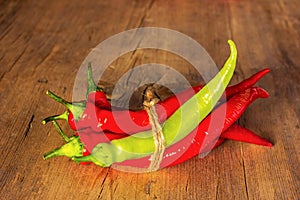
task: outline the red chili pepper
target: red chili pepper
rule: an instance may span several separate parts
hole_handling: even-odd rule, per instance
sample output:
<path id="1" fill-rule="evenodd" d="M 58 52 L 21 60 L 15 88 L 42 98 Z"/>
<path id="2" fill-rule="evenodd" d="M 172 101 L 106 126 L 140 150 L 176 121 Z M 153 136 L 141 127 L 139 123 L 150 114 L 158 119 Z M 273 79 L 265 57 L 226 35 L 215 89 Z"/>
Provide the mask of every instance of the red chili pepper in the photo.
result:
<path id="1" fill-rule="evenodd" d="M 86 95 L 87 99 L 87 102 L 93 103 L 96 106 L 102 109 L 106 109 L 110 110 L 111 109 L 111 105 L 108 101 L 105 93 L 103 89 L 103 88 L 98 87 L 95 83 L 93 79 L 93 77 L 91 63 L 89 63 L 88 66 L 88 87 Z"/>
<path id="2" fill-rule="evenodd" d="M 237 93 L 241 91 L 251 87 L 255 84 L 265 75 L 271 71 L 269 70 L 271 69 L 267 68 L 256 73 L 247 79 L 246 79 L 238 84 L 234 85 L 230 87 L 231 89 L 226 92 L 226 96 L 228 97 L 232 96 Z"/>
<path id="3" fill-rule="evenodd" d="M 242 135 L 235 136 L 239 132 L 234 130 L 238 128 L 235 124 L 232 129 L 227 130 L 231 133 L 230 134 L 225 132 L 242 114 L 245 110 L 252 102 L 258 98 L 265 98 L 269 96 L 267 92 L 261 88 L 253 87 L 255 88 L 250 88 L 237 94 L 230 99 L 225 103 L 220 106 L 213 111 L 214 120 L 218 120 L 214 117 L 222 117 L 222 113 L 226 108 L 226 114 L 224 123 L 222 128 L 214 123 L 210 123 L 212 119 L 211 118 L 211 114 L 206 118 L 199 124 L 198 128 L 193 131 L 186 137 L 177 143 L 173 145 L 165 150 L 163 159 L 161 165 L 161 167 L 171 166 L 176 165 L 185 161 L 199 154 L 208 152 L 211 149 L 215 147 L 213 146 L 222 142 L 217 139 L 228 138 L 235 138 L 235 140 L 241 140 L 252 143 L 261 144 L 266 144 L 265 140 L 261 138 L 255 137 L 251 134 L 251 139 L 247 139 L 249 136 L 248 131 L 242 131 L 248 134 L 241 136 Z M 119 165 L 131 166 L 140 167 L 145 167 L 149 166 L 149 162 L 150 156 L 139 159 L 126 161 L 118 164 Z M 223 138 L 223 133 L 225 135 Z"/>
<path id="4" fill-rule="evenodd" d="M 86 107 L 86 102 L 74 102 L 72 103 L 65 100 L 48 90 L 46 93 L 49 96 L 56 101 L 64 105 L 67 109 L 64 113 L 60 115 L 56 115 L 45 118 L 42 122 L 42 124 L 45 124 L 49 122 L 49 121 L 53 121 L 63 119 L 67 121 L 69 125 L 72 130 L 76 130 L 76 122 L 81 116 Z"/>
<path id="5" fill-rule="evenodd" d="M 185 161 L 197 155 L 207 153 L 221 144 L 225 139 L 229 139 L 263 145 L 272 147 L 272 144 L 251 131 L 244 128 L 240 127 L 234 123 L 251 103 L 258 98 L 264 98 L 268 97 L 268 93 L 262 89 L 254 87 L 241 92 L 235 95 L 227 102 L 217 108 L 206 118 L 199 124 L 198 128 L 191 132 L 189 135 L 179 142 L 166 149 L 164 155 L 161 165 L 163 167 L 175 165 Z M 103 134 L 94 131 L 90 129 L 85 129 L 79 132 L 73 137 L 69 138 L 64 134 L 54 120 L 54 125 L 56 124 L 57 130 L 68 143 L 59 148 L 44 155 L 45 160 L 55 156 L 62 156 L 64 155 L 69 157 L 81 155 L 89 155 L 91 150 L 99 143 L 105 143 L 115 139 L 126 137 L 126 135 L 114 134 L 106 132 Z M 123 166 L 148 167 L 150 162 L 150 156 L 143 158 L 125 161 L 117 165 Z M 211 124 L 212 116 L 222 116 L 222 112 L 226 107 L 226 114 L 224 123 L 222 129 L 219 128 L 219 125 Z M 86 161 L 80 164 L 87 164 Z M 71 151 L 74 154 L 70 154 Z M 213 118 L 215 120 L 219 120 L 214 118 Z M 220 136 L 220 131 L 222 132 Z"/>
<path id="6" fill-rule="evenodd" d="M 239 141 L 249 143 L 271 147 L 273 146 L 273 144 L 261 137 L 256 134 L 252 131 L 245 128 L 241 127 L 236 124 L 233 124 L 232 126 L 228 128 L 226 132 L 222 133 L 222 137 L 227 139 Z"/>
<path id="7" fill-rule="evenodd" d="M 56 128 L 58 132 L 67 143 L 61 147 L 44 154 L 44 159 L 48 159 L 57 156 L 63 156 L 72 157 L 73 155 L 68 154 L 71 152 L 76 152 L 73 154 L 79 153 L 79 155 L 85 156 L 90 155 L 90 153 L 89 149 L 91 149 L 95 146 L 100 143 L 105 143 L 115 139 L 120 139 L 124 137 L 126 137 L 126 135 L 114 134 L 106 132 L 101 133 L 95 132 L 88 128 L 75 133 L 71 138 L 65 135 L 60 127 L 56 122 L 54 119 L 53 123 Z M 235 133 L 241 129 L 244 129 L 241 127 L 232 125 L 235 127 L 230 127 L 229 129 L 224 132 L 224 134 L 226 133 L 234 136 Z M 222 144 L 224 140 L 225 139 L 220 137 L 214 146 L 213 149 Z M 80 165 L 90 164 L 90 162 L 81 162 Z M 250 142 L 261 145 L 260 144 L 260 143 L 254 140 Z M 69 146 L 68 150 L 64 146 Z M 71 147 L 70 147 L 69 143 L 72 143 Z M 80 149 L 80 152 L 78 152 L 78 149 Z M 84 145 L 87 144 L 88 146 Z"/>
<path id="8" fill-rule="evenodd" d="M 69 125 L 72 130 L 77 130 L 77 125 L 76 125 L 79 118 L 78 115 L 80 115 L 81 116 L 83 112 L 86 108 L 86 104 L 92 104 L 97 107 L 103 109 L 111 110 L 111 108 L 110 104 L 107 99 L 105 93 L 102 91 L 97 90 L 96 92 L 92 92 L 88 94 L 87 95 L 87 103 L 71 103 L 66 101 L 60 97 L 56 95 L 50 91 L 47 91 L 47 95 L 51 96 L 50 97 L 66 106 L 68 108 L 67 111 L 60 115 L 56 115 L 45 118 L 42 122 L 44 124 L 48 123 L 50 121 L 58 120 L 62 119 L 67 121 Z M 75 118 L 73 113 L 77 113 L 77 118 Z"/>
<path id="9" fill-rule="evenodd" d="M 43 120 L 42 123 L 45 124 L 50 121 L 52 121 L 62 119 L 68 121 L 69 125 L 72 130 L 77 130 L 76 127 L 76 122 L 81 116 L 85 108 L 85 107 L 86 102 L 88 102 L 92 103 L 96 106 L 102 109 L 111 109 L 111 106 L 106 97 L 106 95 L 103 90 L 103 88 L 97 86 L 93 80 L 91 63 L 89 63 L 88 66 L 88 85 L 86 94 L 87 100 L 88 101 L 84 102 L 76 103 L 72 103 L 67 101 L 56 95 L 50 91 L 48 91 L 45 93 L 51 97 L 51 98 L 67 107 L 67 111 L 60 115 L 57 115 L 51 116 Z"/>
<path id="10" fill-rule="evenodd" d="M 103 91 L 96 91 L 98 92 L 93 92 L 89 94 L 88 93 L 87 102 L 94 104 L 97 107 L 102 109 L 111 110 L 111 105 L 108 101 L 106 95 Z"/>
<path id="11" fill-rule="evenodd" d="M 44 155 L 45 159 L 55 156 L 67 156 L 78 162 L 87 161 L 91 161 L 100 166 L 109 166 L 116 161 L 117 166 L 149 167 L 151 156 L 139 158 L 144 155 L 150 155 L 149 151 L 153 153 L 153 148 L 145 149 L 145 151 L 141 151 L 145 145 L 141 145 L 137 148 L 133 135 L 123 140 L 116 140 L 130 134 L 152 128 L 149 125 L 148 113 L 144 110 L 137 111 L 123 110 L 111 110 L 111 106 L 107 99 L 103 89 L 98 87 L 93 81 L 91 64 L 89 64 L 88 81 L 87 100 L 83 102 L 75 103 L 68 102 L 48 91 L 49 96 L 66 106 L 68 109 L 64 114 L 47 118 L 42 122 L 45 123 L 51 120 L 67 143 L 61 147 Z M 252 87 L 260 78 L 270 71 L 268 68 L 257 73 L 248 79 L 237 85 L 227 88 L 224 95 L 213 111 L 211 106 L 204 116 L 211 112 L 206 118 L 202 117 L 200 121 L 193 124 L 180 139 L 172 141 L 168 140 L 168 148 L 164 151 L 164 155 L 160 166 L 161 168 L 178 164 L 200 154 L 205 154 L 222 143 L 226 139 L 230 139 L 258 144 L 272 147 L 272 144 L 251 131 L 234 124 L 249 105 L 258 98 L 265 98 L 269 96 L 265 90 L 257 87 Z M 201 90 L 202 86 L 196 86 L 154 105 L 160 122 L 164 121 L 178 109 L 181 104 L 185 104 L 180 109 L 188 105 L 184 103 L 194 95 L 197 91 Z M 69 138 L 64 134 L 56 122 L 55 119 L 64 119 L 68 121 L 71 128 L 79 130 L 76 135 Z M 235 66 L 236 58 L 235 44 L 231 41 L 231 53 L 234 52 L 231 60 L 233 64 L 228 61 L 228 66 Z M 128 153 L 131 147 L 128 142 L 135 148 L 133 152 L 139 153 L 139 156 L 133 156 Z M 142 140 L 140 141 L 147 141 L 148 147 L 152 147 L 152 140 Z M 103 157 L 103 162 L 98 162 L 97 156 Z M 163 129 L 173 133 L 173 125 L 170 129 Z M 178 111 L 175 119 L 181 119 Z M 91 154 L 88 152 L 93 152 L 91 156 L 81 156 Z M 231 72 L 226 85 L 227 85 L 231 77 Z M 218 99 L 222 93 L 218 92 Z M 175 121 L 177 126 L 180 120 Z M 197 124 L 197 128 L 191 131 Z M 137 135 L 146 136 L 142 133 Z M 217 101 L 215 98 L 213 106 Z"/>
<path id="12" fill-rule="evenodd" d="M 87 128 L 91 126 L 96 131 L 108 130 L 115 133 L 124 134 L 138 132 L 143 130 L 150 129 L 150 127 L 147 113 L 143 110 L 137 111 L 114 111 L 114 113 L 110 113 L 110 104 L 107 100 L 105 93 L 95 85 L 91 77 L 91 70 L 89 66 L 89 88 L 87 94 L 87 107 L 85 108 L 81 105 L 72 104 L 55 95 L 49 91 L 47 93 L 50 97 L 63 104 L 69 108 L 66 112 L 61 115 L 57 115 L 49 117 L 43 120 L 44 124 L 51 120 L 64 119 L 68 121 L 70 127 L 74 130 Z M 200 85 L 186 90 L 175 96 L 172 96 L 163 101 L 159 102 L 156 106 L 156 110 L 160 121 L 162 122 L 167 118 L 183 103 L 203 87 Z M 227 88 L 226 93 L 227 98 L 229 98 L 238 92 L 253 86 L 257 81 L 270 71 L 269 69 L 264 69 L 238 84 Z M 84 109 L 85 111 L 83 115 L 81 112 L 81 118 L 77 124 L 72 111 L 75 107 L 78 114 Z M 97 115 L 92 115 L 93 113 L 97 113 Z"/>
<path id="13" fill-rule="evenodd" d="M 150 129 L 148 114 L 145 110 L 134 111 L 122 110 L 118 110 L 111 112 L 110 110 L 102 109 L 96 106 L 95 106 L 93 102 L 89 102 L 86 104 L 86 108 L 83 113 L 77 124 L 77 129 L 82 129 L 90 127 L 95 131 L 99 132 L 104 131 L 108 131 L 119 134 L 128 134 Z M 165 100 L 160 102 L 155 105 L 159 121 L 163 122 L 171 115 L 185 102 L 198 91 L 203 87 L 201 86 L 197 86 L 190 89 L 188 89 L 176 95 L 170 97 Z M 251 77 L 234 86 L 228 87 L 226 90 L 226 94 L 227 98 L 229 98 L 238 92 L 246 89 L 252 86 L 263 76 L 271 70 L 267 69 L 264 69 Z"/>

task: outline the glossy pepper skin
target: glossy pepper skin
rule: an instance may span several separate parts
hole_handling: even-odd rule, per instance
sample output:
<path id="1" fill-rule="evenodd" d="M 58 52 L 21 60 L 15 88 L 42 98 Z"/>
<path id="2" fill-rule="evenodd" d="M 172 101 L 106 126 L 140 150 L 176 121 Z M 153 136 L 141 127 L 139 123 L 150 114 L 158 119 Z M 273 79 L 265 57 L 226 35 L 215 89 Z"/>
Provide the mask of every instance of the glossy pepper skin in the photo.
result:
<path id="1" fill-rule="evenodd" d="M 72 111 L 68 110 L 62 114 L 49 117 L 43 120 L 44 124 L 53 120 L 63 119 L 68 121 L 69 125 L 72 130 L 81 130 L 87 128 L 91 128 L 97 132 L 108 131 L 119 134 L 127 134 L 139 132 L 145 130 L 149 130 L 150 128 L 148 116 L 145 110 L 136 111 L 120 110 L 112 112 L 110 104 L 107 99 L 104 91 L 100 89 L 96 89 L 96 91 L 92 92 L 93 88 L 97 87 L 92 80 L 92 75 L 90 65 L 89 67 L 89 83 L 91 81 L 87 95 L 88 99 L 87 100 L 86 107 L 81 111 L 83 112 L 79 120 L 75 120 Z M 200 85 L 186 90 L 157 103 L 155 106 L 161 123 L 163 122 L 180 107 L 180 105 L 187 101 L 193 95 L 200 90 L 203 86 Z M 270 71 L 268 68 L 262 70 L 245 80 L 236 85 L 228 87 L 225 91 L 226 95 L 222 97 L 222 101 L 231 97 L 235 94 L 252 86 L 261 78 Z M 60 98 L 49 91 L 48 95 L 55 99 Z M 73 107 L 77 107 L 76 103 Z M 85 118 L 81 118 L 83 114 Z"/>
<path id="2" fill-rule="evenodd" d="M 199 154 L 207 153 L 212 149 L 219 145 L 223 139 L 229 139 L 240 140 L 243 138 L 252 138 L 250 139 L 244 139 L 244 142 L 254 143 L 267 146 L 272 146 L 272 144 L 260 137 L 254 134 L 251 131 L 234 124 L 250 104 L 259 98 L 266 98 L 270 95 L 264 90 L 257 87 L 253 87 L 241 92 L 240 92 L 214 110 L 212 114 L 208 115 L 197 127 L 181 140 L 167 148 L 164 153 L 163 159 L 161 163 L 161 168 L 176 165 L 185 161 Z M 127 160 L 116 165 L 128 166 L 144 168 L 148 167 L 150 162 L 150 156 L 146 156 L 142 158 L 133 160 Z M 222 126 L 211 123 L 211 120 L 223 121 L 222 117 L 226 117 Z M 226 113 L 225 116 L 223 115 L 224 109 L 226 109 Z M 83 142 L 87 144 L 88 140 Z"/>
<path id="3" fill-rule="evenodd" d="M 219 81 L 219 85 L 211 84 L 212 89 L 216 89 L 221 93 L 211 98 L 214 94 L 210 94 L 209 86 L 205 86 L 202 95 L 189 96 L 186 101 L 195 100 L 197 107 L 200 107 L 198 102 L 209 102 L 213 101 L 214 105 L 204 106 L 204 110 L 208 113 L 213 112 L 206 117 L 205 113 L 198 118 L 194 116 L 187 115 L 187 116 L 200 121 L 198 123 L 190 122 L 187 123 L 188 127 L 181 129 L 180 125 L 181 121 L 175 125 L 183 134 L 179 136 L 170 132 L 167 125 L 168 148 L 164 151 L 165 155 L 161 163 L 161 168 L 178 164 L 200 153 L 206 154 L 213 148 L 217 147 L 226 139 L 230 139 L 268 146 L 272 146 L 272 144 L 255 134 L 251 131 L 234 124 L 236 120 L 251 102 L 260 97 L 266 98 L 268 95 L 262 88 L 255 88 L 245 89 L 251 87 L 264 75 L 270 71 L 266 69 L 239 84 L 235 86 L 230 87 L 230 92 L 226 91 L 226 94 L 231 97 L 226 103 L 220 105 L 220 100 L 218 107 L 212 110 L 220 97 L 224 103 L 221 90 L 227 87 L 229 80 L 224 80 Z M 69 138 L 62 133 L 61 128 L 59 132 L 67 143 L 61 147 L 44 155 L 44 158 L 47 159 L 54 156 L 67 156 L 78 162 L 93 162 L 97 165 L 104 167 L 116 163 L 121 166 L 128 162 L 135 167 L 149 167 L 149 154 L 153 154 L 148 145 L 153 145 L 153 140 L 150 144 L 148 139 L 151 134 L 146 131 L 141 133 L 136 134 L 133 136 L 144 136 L 144 138 L 134 138 L 124 133 L 120 134 L 115 134 L 105 131 L 99 131 L 95 132 L 89 125 L 83 129 L 78 131 L 76 135 Z M 94 88 L 87 91 L 87 100 L 81 108 L 89 107 L 100 108 L 108 111 L 112 109 L 103 91 Z M 226 113 L 225 123 L 223 127 L 217 126 L 212 130 L 207 128 L 210 123 L 211 115 L 218 115 L 218 110 L 225 106 L 236 105 Z M 78 111 L 74 109 L 75 103 L 72 108 L 70 105 L 66 106 L 69 110 L 64 115 L 64 119 L 68 120 L 71 128 L 78 129 L 78 123 L 81 119 L 83 110 Z M 175 122 L 179 115 L 185 112 L 187 108 L 183 108 L 186 103 L 178 109 L 170 118 L 173 117 Z M 51 119 L 47 117 L 48 121 L 54 120 L 53 124 L 57 127 L 56 119 L 61 119 L 59 115 Z M 230 60 L 230 56 L 222 70 L 227 64 L 229 68 L 233 62 L 235 66 L 235 60 Z M 229 41 L 232 57 L 232 47 L 235 47 L 232 41 Z M 189 90 L 199 90 L 203 87 L 200 86 Z M 53 98 L 57 101 L 64 104 L 64 100 Z M 164 126 L 168 123 L 169 119 L 165 121 Z M 217 136 L 220 131 L 222 132 L 220 137 Z M 139 140 L 142 143 L 134 143 Z M 143 150 L 137 147 L 145 147 Z M 178 150 L 184 153 L 176 153 Z M 192 130 L 188 133 L 186 130 Z M 176 117 L 172 116 L 177 113 Z M 197 127 L 192 128 L 195 124 Z M 207 100 L 205 96 L 210 98 Z M 137 160 L 138 164 L 134 164 Z M 90 72 L 89 77 L 92 77 Z M 73 116 L 73 111 L 76 111 Z M 240 98 L 235 102 L 234 100 Z"/>
<path id="4" fill-rule="evenodd" d="M 94 132 L 90 129 L 86 129 L 79 132 L 69 138 L 69 137 L 64 134 L 59 126 L 54 119 L 53 123 L 59 133 L 65 141 L 67 143 L 60 147 L 53 150 L 44 154 L 43 158 L 46 160 L 58 156 L 63 156 L 71 158 L 76 157 L 86 156 L 90 155 L 90 151 L 88 150 L 100 143 L 109 142 L 115 139 L 120 139 L 126 137 L 125 135 L 118 135 L 110 133 L 105 132 L 101 134 Z M 244 142 L 246 142 L 254 144 L 267 146 L 271 147 L 272 144 L 249 130 L 241 127 L 236 124 L 234 124 L 227 129 L 217 141 L 214 145 L 212 149 L 217 147 L 223 143 L 225 139 L 232 139 L 239 141 L 238 137 L 242 136 Z M 149 156 L 143 158 L 131 160 L 127 160 L 123 162 L 117 165 L 126 166 L 145 167 L 149 161 Z M 167 149 L 169 151 L 173 151 L 170 149 L 175 149 L 174 151 L 167 156 L 165 155 L 164 160 L 166 157 L 172 161 L 174 161 L 173 155 L 177 156 L 180 154 L 172 153 L 178 151 L 181 147 L 176 150 L 176 147 L 178 144 L 175 145 Z M 181 155 L 180 159 L 184 161 L 184 160 L 188 160 L 189 156 L 188 157 Z M 88 161 L 89 162 L 80 162 L 80 164 L 89 164 L 92 162 Z M 250 140 L 246 138 L 250 136 Z M 84 145 L 88 143 L 88 147 Z M 175 165 L 172 163 L 170 166 Z M 78 137 L 80 133 L 81 137 Z M 165 163 L 169 161 L 163 161 Z"/>
<path id="5" fill-rule="evenodd" d="M 241 127 L 233 123 L 237 120 L 250 104 L 258 98 L 268 98 L 268 93 L 262 89 L 254 87 L 241 92 L 232 97 L 228 102 L 224 103 L 200 123 L 197 128 L 190 133 L 190 134 L 180 141 L 166 149 L 161 165 L 161 167 L 167 167 L 179 164 L 197 155 L 206 153 L 223 143 L 224 139 L 228 139 L 246 142 L 271 147 L 272 144 L 249 130 Z M 107 133 L 100 134 L 89 129 L 82 130 L 74 136 L 73 136 L 68 140 L 61 130 L 55 122 L 58 131 L 68 143 L 57 149 L 46 154 L 43 158 L 48 159 L 54 156 L 66 156 L 71 158 L 74 157 L 87 156 L 98 143 L 108 143 L 112 140 L 116 139 L 120 139 L 127 136 L 122 135 Z M 142 168 L 148 168 L 150 156 L 147 156 L 142 158 L 136 159 L 126 160 L 121 163 L 117 163 L 118 166 L 130 166 Z M 218 137 L 220 129 L 217 126 L 213 127 L 210 126 L 211 115 L 221 116 L 225 105 L 227 110 L 224 123 L 220 137 Z M 212 137 L 208 137 L 208 135 L 212 135 Z M 72 146 L 68 144 L 72 142 Z M 80 148 L 82 152 L 78 151 Z M 79 135 L 81 136 L 79 141 Z"/>
<path id="6" fill-rule="evenodd" d="M 261 145 L 269 147 L 272 147 L 273 145 L 272 143 L 259 136 L 252 131 L 245 128 L 241 127 L 236 124 L 234 124 L 228 128 L 227 131 L 222 134 L 222 137 L 227 139 L 244 142 L 254 144 Z"/>
<path id="7" fill-rule="evenodd" d="M 68 121 L 69 125 L 72 130 L 81 130 L 87 128 L 92 128 L 95 132 L 109 131 L 118 134 L 127 134 L 139 132 L 145 130 L 149 130 L 150 128 L 148 116 L 145 110 L 135 111 L 117 110 L 119 111 L 111 111 L 111 107 L 103 90 L 99 89 L 94 83 L 92 77 L 91 69 L 89 65 L 89 89 L 87 93 L 87 99 L 86 108 L 84 108 L 79 120 L 75 120 L 73 113 L 68 109 L 64 114 L 49 117 L 43 120 L 44 124 L 53 120 L 63 119 Z M 200 85 L 186 90 L 157 103 L 155 106 L 161 123 L 163 122 L 180 107 L 180 105 L 187 101 L 190 97 L 200 90 L 203 86 Z M 235 94 L 252 86 L 261 78 L 270 71 L 268 68 L 260 71 L 236 85 L 228 87 L 225 91 L 226 95 L 221 98 L 221 102 L 231 97 Z M 55 99 L 60 98 L 48 91 L 48 95 Z M 97 88 L 96 91 L 93 92 L 93 88 Z M 76 103 L 73 107 L 77 107 Z M 81 118 L 83 114 L 85 118 Z"/>
<path id="8" fill-rule="evenodd" d="M 149 122 L 148 115 L 145 110 L 136 111 L 122 110 L 118 110 L 112 111 L 107 109 L 103 109 L 100 105 L 96 106 L 90 100 L 88 102 L 82 116 L 79 120 L 77 124 L 77 129 L 82 129 L 90 127 L 95 131 L 99 132 L 104 131 L 108 131 L 119 134 L 129 134 L 151 129 Z M 156 111 L 160 119 L 158 119 L 161 123 L 165 121 L 170 116 L 184 103 L 196 92 L 200 91 L 203 86 L 197 86 L 186 90 L 168 98 L 163 101 L 159 102 L 155 105 Z M 223 96 L 223 99 L 229 98 L 238 92 L 248 88 L 252 86 L 264 75 L 269 72 L 269 69 L 264 69 L 246 80 L 237 85 L 226 88 L 226 96 Z"/>
<path id="9" fill-rule="evenodd" d="M 239 126 L 233 124 L 241 117 L 241 116 L 249 105 L 258 98 L 266 98 L 270 95 L 266 91 L 260 88 L 254 87 L 239 93 L 233 97 L 227 102 L 216 109 L 216 112 L 214 116 L 223 116 L 217 112 L 222 112 L 222 109 L 226 109 L 226 114 L 224 123 L 221 130 L 219 126 L 214 126 L 214 123 L 210 123 L 211 119 L 211 115 L 209 116 L 199 125 L 198 130 L 194 130 L 194 132 L 188 135 L 194 137 L 187 140 L 181 140 L 178 144 L 178 146 L 182 146 L 181 148 L 187 147 L 187 150 L 182 154 L 183 155 L 170 165 L 175 165 L 183 162 L 188 159 L 192 158 L 200 153 L 204 153 L 208 152 L 212 148 L 220 133 L 221 132 L 220 138 L 232 139 L 234 135 L 238 135 L 231 130 L 227 131 L 230 127 L 234 127 L 234 130 L 242 130 L 245 138 L 249 137 L 249 134 L 242 128 L 239 129 Z M 232 133 L 230 136 L 228 132 Z M 259 144 L 265 144 L 264 142 Z M 213 120 L 218 120 L 217 118 Z M 224 108 L 221 107 L 224 106 Z"/>
<path id="10" fill-rule="evenodd" d="M 91 63 L 89 63 L 88 66 L 88 88 L 86 93 L 87 101 L 87 102 L 92 103 L 97 107 L 110 110 L 111 108 L 111 104 L 109 103 L 103 88 L 99 87 L 95 83 L 93 79 L 92 68 Z"/>
<path id="11" fill-rule="evenodd" d="M 236 65 L 237 51 L 234 42 L 230 40 L 228 41 L 230 48 L 230 55 L 223 67 L 215 77 L 210 81 L 197 93 L 186 102 L 165 121 L 162 127 L 162 132 L 164 133 L 165 145 L 167 147 L 178 142 L 189 134 L 192 130 L 196 128 L 201 121 L 210 113 L 222 95 L 230 81 Z M 102 143 L 95 146 L 90 155 L 84 158 L 90 158 L 90 160 L 81 160 L 77 157 L 71 158 L 75 161 L 91 161 L 100 166 L 109 166 L 115 162 L 121 162 L 128 159 L 140 158 L 153 153 L 155 148 L 153 139 L 151 136 L 153 131 L 147 131 L 138 133 L 133 136 L 129 136 L 118 140 L 113 140 L 109 143 Z M 183 120 L 182 115 L 187 119 Z"/>
<path id="12" fill-rule="evenodd" d="M 89 63 L 88 66 L 88 86 L 86 94 L 87 101 L 78 102 L 74 102 L 72 103 L 67 101 L 48 90 L 46 93 L 51 98 L 65 106 L 68 109 L 64 113 L 60 115 L 56 115 L 45 118 L 41 123 L 45 124 L 51 121 L 58 120 L 62 119 L 67 121 L 69 125 L 72 130 L 77 130 L 77 122 L 81 117 L 83 112 L 86 108 L 86 104 L 89 103 L 93 103 L 95 106 L 99 106 L 99 108 L 106 109 L 111 109 L 111 106 L 106 97 L 106 95 L 103 90 L 103 88 L 98 87 L 94 82 L 93 78 L 92 77 L 92 70 L 91 63 Z"/>

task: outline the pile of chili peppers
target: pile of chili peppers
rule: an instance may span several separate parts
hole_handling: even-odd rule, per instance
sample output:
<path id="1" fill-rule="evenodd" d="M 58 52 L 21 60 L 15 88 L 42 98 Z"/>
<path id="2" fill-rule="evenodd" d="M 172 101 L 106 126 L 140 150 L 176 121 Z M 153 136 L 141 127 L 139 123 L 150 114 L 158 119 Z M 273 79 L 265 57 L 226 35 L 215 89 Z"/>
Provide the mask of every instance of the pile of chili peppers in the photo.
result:
<path id="1" fill-rule="evenodd" d="M 152 105 L 157 115 L 157 119 L 161 125 L 161 129 L 164 136 L 164 143 L 165 149 L 160 164 L 160 168 L 176 165 L 185 161 L 197 155 L 205 154 L 222 143 L 227 139 L 271 147 L 271 143 L 247 129 L 239 126 L 236 122 L 250 104 L 259 98 L 266 98 L 270 95 L 262 88 L 253 85 L 271 70 L 265 69 L 234 86 L 228 86 L 235 69 L 237 52 L 234 42 L 229 39 L 230 55 L 220 72 L 207 84 L 193 87 Z M 68 109 L 62 114 L 49 117 L 43 120 L 43 125 L 51 121 L 66 143 L 60 147 L 45 154 L 43 159 L 47 159 L 57 156 L 66 156 L 78 163 L 93 163 L 102 167 L 107 167 L 113 165 L 145 168 L 149 167 L 152 157 L 155 152 L 155 142 L 152 136 L 153 132 L 148 113 L 143 109 L 138 111 L 113 109 L 103 89 L 97 86 L 93 81 L 91 64 L 88 66 L 88 87 L 85 101 L 77 102 L 69 102 L 48 91 L 46 92 L 51 98 L 64 105 Z M 77 132 L 69 138 L 64 133 L 56 121 L 61 119 L 66 120 L 72 130 Z M 214 119 L 223 123 L 214 123 Z"/>

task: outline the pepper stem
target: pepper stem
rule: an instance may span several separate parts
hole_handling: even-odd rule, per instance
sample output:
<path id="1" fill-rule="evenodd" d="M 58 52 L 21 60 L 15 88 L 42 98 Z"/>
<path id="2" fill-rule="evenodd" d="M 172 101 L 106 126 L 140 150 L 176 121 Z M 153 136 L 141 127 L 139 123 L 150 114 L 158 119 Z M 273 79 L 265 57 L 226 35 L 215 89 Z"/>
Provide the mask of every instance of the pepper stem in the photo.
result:
<path id="1" fill-rule="evenodd" d="M 88 156 L 73 157 L 72 156 L 72 160 L 76 162 L 76 163 L 87 162 L 91 162 L 101 167 L 109 167 L 98 161 L 93 155 L 86 155 Z"/>
<path id="2" fill-rule="evenodd" d="M 49 152 L 44 154 L 43 158 L 46 160 L 53 157 L 60 156 L 66 156 L 71 158 L 74 157 L 82 156 L 84 147 L 84 145 L 80 140 L 79 136 L 73 136 L 69 138 L 64 133 L 61 128 L 57 123 L 56 121 L 53 121 L 53 124 L 58 132 L 63 138 L 67 143 L 58 148 L 55 149 Z"/>
<path id="3" fill-rule="evenodd" d="M 81 119 L 80 118 L 85 108 L 86 104 L 86 102 L 74 102 L 72 103 L 67 101 L 51 92 L 52 91 L 47 90 L 46 93 L 49 97 L 62 104 L 63 105 L 72 112 L 73 115 L 75 120 Z M 65 119 L 64 117 L 63 119 Z"/>
<path id="4" fill-rule="evenodd" d="M 54 119 L 53 124 L 57 131 L 62 137 L 66 142 L 70 142 L 70 138 L 63 132 L 61 128 L 55 120 Z"/>
<path id="5" fill-rule="evenodd" d="M 58 120 L 64 120 L 68 121 L 68 117 L 69 113 L 70 112 L 66 111 L 64 113 L 60 115 L 56 115 L 45 118 L 42 122 L 42 124 L 45 124 L 51 121 Z"/>
<path id="6" fill-rule="evenodd" d="M 47 160 L 53 157 L 59 156 L 59 148 L 53 150 L 49 152 L 47 152 L 47 153 L 43 155 L 43 159 L 46 160 Z"/>
<path id="7" fill-rule="evenodd" d="M 87 155 L 87 156 L 74 157 L 71 159 L 77 163 L 84 162 L 92 162 L 93 158 L 94 159 L 91 155 Z"/>
<path id="8" fill-rule="evenodd" d="M 49 97 L 65 106 L 66 108 L 71 109 L 72 107 L 72 103 L 71 103 L 56 95 L 49 90 L 47 90 L 46 93 Z"/>
<path id="9" fill-rule="evenodd" d="M 53 157 L 59 156 L 63 156 L 70 157 L 70 158 L 75 157 L 82 156 L 84 147 L 82 146 L 84 146 L 81 142 L 79 137 L 77 136 L 72 136 L 70 139 L 70 141 L 60 147 L 53 150 L 49 152 L 44 154 L 43 158 L 46 160 Z"/>
<path id="10" fill-rule="evenodd" d="M 99 91 L 103 91 L 103 88 L 97 86 L 97 83 L 96 85 L 93 79 L 92 69 L 91 62 L 89 62 L 88 65 L 88 87 L 86 95 L 87 98 L 89 94 L 93 92 Z"/>

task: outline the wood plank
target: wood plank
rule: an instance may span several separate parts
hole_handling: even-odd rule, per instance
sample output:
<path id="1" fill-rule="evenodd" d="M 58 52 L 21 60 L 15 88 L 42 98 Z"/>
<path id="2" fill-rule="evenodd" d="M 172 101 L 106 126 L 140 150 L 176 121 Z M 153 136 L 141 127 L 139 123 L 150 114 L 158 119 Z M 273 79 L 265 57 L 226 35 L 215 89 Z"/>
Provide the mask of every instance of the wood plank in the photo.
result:
<path id="1" fill-rule="evenodd" d="M 299 78 L 300 48 L 300 2 L 296 0 L 239 1 L 209 0 L 195 1 L 82 1 L 65 1 L 1 1 L 0 6 L 0 122 L 1 144 L 0 193 L 1 199 L 184 199 L 299 199 L 299 150 L 300 82 Z M 78 165 L 66 158 L 54 158 L 48 161 L 42 159 L 42 154 L 64 143 L 50 124 L 45 126 L 40 123 L 42 119 L 50 115 L 63 112 L 64 108 L 46 96 L 45 91 L 49 89 L 69 100 L 72 99 L 73 86 L 79 66 L 92 48 L 109 37 L 126 30 L 140 27 L 163 27 L 182 32 L 202 44 L 214 60 L 217 66 L 221 67 L 228 54 L 227 39 L 232 38 L 236 42 L 239 54 L 237 68 L 231 84 L 239 82 L 261 69 L 269 67 L 272 71 L 257 84 L 271 93 L 269 99 L 260 99 L 248 109 L 238 122 L 242 126 L 251 129 L 276 144 L 273 148 L 228 141 L 204 158 L 194 158 L 177 166 L 164 169 L 152 173 L 136 174 L 118 171 L 112 168 L 102 168 L 92 165 Z M 161 63 L 172 67 L 187 77 L 193 86 L 203 79 L 195 74 L 191 65 L 186 61 L 173 53 L 154 50 L 138 50 L 122 56 L 111 64 L 101 82 L 110 92 L 114 84 L 125 72 L 137 66 L 151 62 Z M 67 135 L 73 134 L 65 123 L 60 122 Z M 161 90 L 162 97 L 170 94 Z"/>

